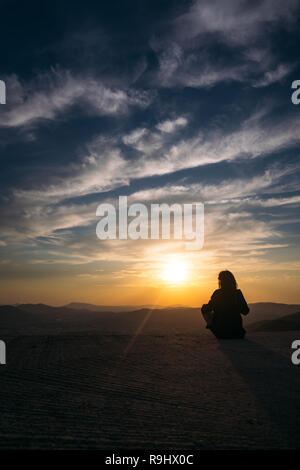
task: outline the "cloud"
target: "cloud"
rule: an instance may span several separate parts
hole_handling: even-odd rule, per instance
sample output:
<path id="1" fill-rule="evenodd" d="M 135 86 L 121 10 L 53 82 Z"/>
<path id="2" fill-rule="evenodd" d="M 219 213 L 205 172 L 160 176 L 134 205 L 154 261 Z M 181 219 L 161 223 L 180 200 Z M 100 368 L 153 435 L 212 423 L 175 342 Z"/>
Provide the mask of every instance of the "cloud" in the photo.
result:
<path id="1" fill-rule="evenodd" d="M 250 206 L 264 207 L 269 208 L 284 206 L 295 206 L 293 205 L 299 206 L 300 204 L 300 196 L 296 195 L 298 196 L 282 197 L 277 197 L 261 199 L 257 198 L 246 198 L 243 203 L 247 203 Z"/>
<path id="2" fill-rule="evenodd" d="M 166 28 L 167 32 L 152 37 L 150 44 L 157 55 L 159 63 L 159 68 L 153 79 L 158 86 L 169 87 L 185 87 L 206 88 L 229 81 L 245 82 L 251 86 L 261 87 L 280 81 L 288 75 L 293 69 L 292 65 L 283 63 L 272 46 L 272 35 L 280 29 L 294 32 L 299 6 L 298 0 L 288 0 L 284 3 L 267 0 L 253 3 L 249 1 L 231 0 L 224 2 L 216 0 L 197 0 L 192 3 L 183 14 L 178 15 L 171 23 L 171 28 Z M 216 49 L 222 51 L 216 54 Z"/>
<path id="3" fill-rule="evenodd" d="M 122 139 L 124 143 L 128 145 L 135 146 L 144 136 L 148 134 L 148 132 L 146 128 L 140 128 L 136 129 L 129 134 L 124 136 Z"/>
<path id="4" fill-rule="evenodd" d="M 57 240 L 56 232 L 66 230 L 87 226 L 96 220 L 95 214 L 96 204 L 92 209 L 90 205 L 82 204 L 78 205 L 72 204 L 66 205 L 59 205 L 51 204 L 51 201 L 44 201 L 31 199 L 25 200 L 16 198 L 2 208 L 2 221 L 3 219 L 2 234 L 3 242 L 7 245 L 21 242 L 25 240 L 32 242 L 35 246 L 35 241 L 40 237 L 45 237 L 49 238 L 49 243 L 56 244 Z"/>
<path id="5" fill-rule="evenodd" d="M 253 83 L 254 88 L 255 87 L 264 87 L 274 83 L 279 82 L 290 73 L 294 68 L 293 66 L 284 64 L 280 64 L 273 70 L 267 71 L 262 78 Z"/>
<path id="6" fill-rule="evenodd" d="M 217 183 L 208 183 L 204 181 L 197 183 L 184 183 L 184 181 L 179 184 L 166 184 L 165 186 L 142 190 L 133 193 L 131 197 L 134 201 L 143 202 L 158 203 L 162 201 L 170 203 L 182 203 L 203 202 L 207 205 L 217 205 L 222 206 L 222 210 L 226 210 L 226 205 L 232 207 L 236 205 L 243 206 L 256 206 L 273 207 L 282 205 L 297 204 L 300 202 L 300 196 L 283 197 L 279 196 L 270 198 L 262 198 L 262 195 L 271 193 L 272 189 L 277 190 L 279 185 L 284 180 L 285 184 L 281 186 L 281 191 L 289 191 L 289 183 L 290 176 L 300 171 L 300 164 L 280 166 L 272 166 L 268 168 L 263 172 L 255 176 L 247 175 L 236 177 L 222 179 Z"/>
<path id="7" fill-rule="evenodd" d="M 291 148 L 300 141 L 298 130 L 300 123 L 298 116 L 284 117 L 280 123 L 272 122 L 268 124 L 265 113 L 258 110 L 231 132 L 225 132 L 220 129 L 207 131 L 206 134 L 199 132 L 197 136 L 188 138 L 180 138 L 181 134 L 175 130 L 173 134 L 144 128 L 133 129 L 130 133 L 109 138 L 97 137 L 89 143 L 80 163 L 65 168 L 63 178 L 58 178 L 48 185 L 46 181 L 37 188 L 29 189 L 14 189 L 14 195 L 19 200 L 36 201 L 36 203 L 49 202 L 59 202 L 69 198 L 107 191 L 120 187 L 130 185 L 131 181 L 143 178 L 161 175 L 169 175 L 180 170 L 190 169 L 224 161 L 230 162 L 243 158 L 252 159 Z M 120 143 L 124 144 L 139 152 L 134 156 L 128 158 L 126 151 Z"/>
<path id="8" fill-rule="evenodd" d="M 258 38 L 265 36 L 266 30 L 270 30 L 278 28 L 278 24 L 284 27 L 287 27 L 295 22 L 295 14 L 299 7 L 297 0 L 287 0 L 284 2 L 275 2 L 272 0 L 265 0 L 258 2 L 253 2 L 242 0 L 231 0 L 224 2 L 217 0 L 196 0 L 191 6 L 188 11 L 178 17 L 174 21 L 177 36 L 183 41 L 189 40 L 196 37 L 210 34 L 218 34 L 226 43 L 236 45 L 247 45 L 251 42 L 256 42 Z"/>
<path id="9" fill-rule="evenodd" d="M 179 117 L 173 120 L 167 120 L 157 124 L 156 128 L 162 132 L 171 133 L 173 133 L 176 129 L 181 127 L 185 127 L 188 123 L 187 119 L 183 117 Z"/>
<path id="10" fill-rule="evenodd" d="M 204 181 L 191 184 L 187 181 L 131 192 L 129 202 L 163 203 L 178 202 L 183 203 L 205 201 L 205 242 L 203 250 L 191 253 L 186 252 L 183 241 L 141 240 L 113 240 L 101 241 L 97 239 L 95 230 L 98 219 L 95 215 L 96 203 L 51 204 L 51 200 L 17 199 L 13 205 L 8 205 L 2 218 L 3 234 L 8 243 L 7 248 L 14 243 L 25 251 L 31 250 L 31 256 L 28 262 L 40 267 L 42 271 L 52 265 L 63 265 L 70 276 L 78 268 L 77 274 L 85 270 L 95 282 L 115 283 L 117 279 L 122 285 L 135 282 L 143 283 L 143 276 L 147 278 L 147 285 L 154 283 L 162 263 L 167 261 L 171 255 L 182 256 L 185 261 L 191 265 L 193 282 L 197 283 L 200 265 L 202 274 L 218 271 L 223 266 L 237 271 L 262 272 L 273 268 L 272 254 L 283 248 L 288 248 L 289 244 L 275 221 L 263 220 L 256 208 L 273 208 L 276 203 L 285 205 L 299 203 L 299 197 L 261 197 L 266 193 L 299 168 L 271 166 L 263 174 L 223 177 L 218 183 L 210 184 Z M 287 261 L 276 261 L 276 270 L 287 269 Z M 110 195 L 101 201 L 117 204 L 116 198 Z M 95 271 L 99 264 L 105 267 L 105 274 L 98 275 Z M 295 270 L 297 263 L 289 264 L 289 269 Z M 26 272 L 31 272 L 31 268 L 26 264 Z M 12 267 L 17 273 L 18 267 Z"/>
<path id="11" fill-rule="evenodd" d="M 81 105 L 83 114 L 106 115 L 113 115 L 127 112 L 130 106 L 147 107 L 150 101 L 150 95 L 145 91 L 114 89 L 104 86 L 99 79 L 88 75 L 73 75 L 68 71 L 53 69 L 49 72 L 38 76 L 29 83 L 21 83 L 17 76 L 13 75 L 7 78 L 7 85 L 9 97 L 8 104 L 0 116 L 0 127 L 15 127 L 28 125 L 43 120 L 53 120 L 58 116 L 63 114 L 75 104 Z"/>
<path id="12" fill-rule="evenodd" d="M 160 133 L 154 132 L 148 129 L 144 128 L 138 128 L 123 137 L 122 140 L 125 144 L 145 154 L 151 154 L 155 151 L 159 150 L 163 144 L 163 138 Z"/>
<path id="13" fill-rule="evenodd" d="M 50 39 L 44 48 L 57 63 L 66 63 L 70 69 L 53 68 L 29 80 L 24 78 L 33 72 L 36 58 L 45 52 L 33 50 L 26 69 L 20 68 L 17 75 L 7 76 L 8 104 L 2 108 L 0 118 L 1 148 L 6 150 L 5 159 L 13 158 L 2 175 L 3 187 L 0 246 L 5 255 L 1 277 L 28 280 L 32 276 L 80 278 L 83 285 L 130 286 L 143 282 L 149 287 L 164 262 L 174 255 L 181 256 L 190 264 L 195 282 L 206 273 L 217 272 L 221 267 L 247 272 L 299 269 L 296 252 L 296 234 L 292 226 L 299 222 L 298 165 L 296 161 L 299 136 L 300 119 L 288 96 L 287 108 L 280 100 L 284 92 L 276 97 L 263 88 L 287 79 L 296 67 L 291 49 L 287 62 L 286 45 L 296 43 L 294 35 L 299 1 L 231 1 L 197 0 L 170 10 L 183 13 L 172 18 L 168 9 L 146 27 L 132 33 L 141 41 L 123 41 L 126 25 L 117 31 L 105 26 L 105 35 L 102 29 L 86 27 L 59 45 L 60 38 Z M 101 202 L 117 203 L 118 189 L 129 196 L 129 202 L 185 203 L 205 202 L 205 241 L 203 250 L 191 253 L 186 252 L 184 241 L 165 240 L 99 240 L 96 236 L 96 207 Z M 52 132 L 34 133 L 39 124 L 55 122 L 57 140 Z M 282 32 L 290 39 L 283 47 L 272 40 Z M 235 86 L 206 90 L 224 82 L 236 82 Z M 67 128 L 67 135 L 77 134 L 72 142 L 61 142 Z M 85 128 L 72 121 L 76 113 Z M 109 116 L 115 119 L 90 119 L 98 116 Z M 85 54 L 76 58 L 83 45 Z"/>
<path id="14" fill-rule="evenodd" d="M 157 53 L 159 64 L 159 68 L 153 79 L 155 84 L 162 87 L 179 87 L 208 88 L 220 82 L 237 81 L 247 81 L 250 70 L 250 65 L 244 62 L 233 63 L 220 60 L 217 63 L 212 61 L 209 53 L 204 48 L 193 46 L 180 47 L 174 40 L 167 40 L 167 41 L 155 39 L 151 43 L 153 50 Z"/>
<path id="15" fill-rule="evenodd" d="M 245 175 L 242 177 L 224 178 L 219 183 L 209 184 L 203 181 L 191 184 L 183 181 L 179 184 L 168 184 L 150 189 L 130 192 L 129 202 L 158 203 L 179 203 L 204 202 L 209 209 L 210 218 L 214 212 L 218 213 L 214 223 L 209 222 L 210 230 L 214 231 L 215 223 L 226 214 L 238 211 L 243 211 L 250 214 L 253 207 L 272 207 L 299 203 L 299 197 L 271 198 L 263 198 L 258 196 L 269 192 L 273 188 L 277 188 L 283 178 L 288 180 L 290 175 L 299 170 L 299 166 L 274 167 L 267 168 L 264 173 L 256 176 Z M 48 194 L 36 192 L 27 194 L 19 192 L 15 194 L 15 199 L 5 206 L 2 215 L 2 236 L 8 244 L 18 242 L 22 240 L 36 240 L 43 237 L 43 243 L 56 246 L 60 245 L 60 241 L 65 239 L 69 242 L 76 236 L 71 233 L 77 228 L 91 229 L 94 237 L 97 219 L 95 215 L 97 202 L 85 203 L 63 203 L 57 204 L 58 199 L 51 199 Z M 76 244 L 70 245 L 70 249 L 74 249 L 76 254 L 80 250 L 81 256 L 85 246 L 84 235 L 78 233 Z M 109 196 L 100 201 L 117 204 L 116 199 Z M 232 214 L 229 220 L 233 220 Z"/>

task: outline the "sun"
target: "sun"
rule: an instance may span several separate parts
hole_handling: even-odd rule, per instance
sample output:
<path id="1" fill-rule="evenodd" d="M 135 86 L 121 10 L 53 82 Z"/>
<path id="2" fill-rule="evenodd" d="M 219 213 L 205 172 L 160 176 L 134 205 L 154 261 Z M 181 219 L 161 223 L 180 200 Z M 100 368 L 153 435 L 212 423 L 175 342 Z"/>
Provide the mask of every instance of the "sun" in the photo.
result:
<path id="1" fill-rule="evenodd" d="M 161 278 L 168 283 L 168 284 L 173 285 L 183 284 L 186 279 L 187 275 L 187 269 L 186 264 L 180 261 L 174 260 L 164 265 L 161 275 Z"/>

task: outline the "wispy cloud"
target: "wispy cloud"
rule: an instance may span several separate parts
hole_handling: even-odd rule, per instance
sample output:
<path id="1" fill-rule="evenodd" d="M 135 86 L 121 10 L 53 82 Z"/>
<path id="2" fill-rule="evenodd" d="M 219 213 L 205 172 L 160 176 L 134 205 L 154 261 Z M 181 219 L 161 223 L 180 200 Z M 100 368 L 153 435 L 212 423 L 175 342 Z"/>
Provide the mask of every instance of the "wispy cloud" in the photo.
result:
<path id="1" fill-rule="evenodd" d="M 169 133 L 154 131 L 144 128 L 134 129 L 130 134 L 110 139 L 96 138 L 86 146 L 88 151 L 80 164 L 65 168 L 68 175 L 49 186 L 45 184 L 39 189 L 15 190 L 15 196 L 19 199 L 58 202 L 65 199 L 113 189 L 119 187 L 129 185 L 132 180 L 159 175 L 168 175 L 180 170 L 198 167 L 223 161 L 234 161 L 241 158 L 258 158 L 271 152 L 290 148 L 299 142 L 298 131 L 300 120 L 296 117 L 288 117 L 278 124 L 262 125 L 260 120 L 265 121 L 264 113 L 257 113 L 251 118 L 247 119 L 231 132 L 224 133 L 220 130 L 213 130 L 204 135 L 200 133 L 197 137 L 181 139 L 179 134 L 176 141 L 169 141 Z M 119 144 L 122 142 L 140 152 L 135 158 L 127 158 L 126 154 Z"/>
<path id="2" fill-rule="evenodd" d="M 113 115 L 126 112 L 130 106 L 146 107 L 150 101 L 149 93 L 137 90 L 109 88 L 101 83 L 101 80 L 89 75 L 72 75 L 71 72 L 53 68 L 50 72 L 39 75 L 29 83 L 21 83 L 17 76 L 13 75 L 7 78 L 8 93 L 12 98 L 0 117 L 0 127 L 15 127 L 29 125 L 44 120 L 53 120 L 71 108 L 74 104 L 81 105 L 83 114 L 106 115 Z"/>
<path id="3" fill-rule="evenodd" d="M 170 133 L 174 132 L 177 128 L 184 127 L 188 124 L 188 120 L 184 117 L 178 117 L 178 118 L 171 120 L 171 119 L 158 123 L 156 126 L 157 129 L 163 132 Z"/>
<path id="4" fill-rule="evenodd" d="M 195 0 L 161 8 L 159 14 L 145 17 L 133 11 L 133 22 L 124 22 L 121 28 L 113 28 L 114 20 L 101 23 L 102 19 L 60 38 L 49 32 L 49 41 L 39 49 L 26 48 L 26 55 L 13 61 L 20 65 L 15 75 L 6 76 L 8 99 L 0 114 L 1 152 L 5 166 L 1 175 L 1 232 L 0 249 L 3 255 L 2 279 L 46 278 L 67 276 L 79 283 L 109 286 L 150 285 L 164 261 L 177 254 L 190 264 L 195 282 L 208 273 L 227 267 L 252 278 L 271 270 L 297 271 L 297 227 L 299 222 L 299 171 L 298 156 L 300 119 L 297 107 L 291 104 L 289 79 L 297 70 L 296 46 L 298 42 L 297 24 L 300 8 L 298 1 Z M 127 194 L 130 202 L 186 203 L 205 202 L 205 242 L 203 250 L 189 254 L 181 240 L 98 240 L 95 231 L 97 222 L 96 207 L 101 202 L 117 203 L 118 193 Z M 37 59 L 41 59 L 39 72 L 35 72 Z"/>
<path id="5" fill-rule="evenodd" d="M 281 81 L 285 76 L 289 75 L 294 68 L 294 66 L 285 64 L 279 64 L 276 68 L 272 70 L 266 71 L 262 78 L 256 81 L 254 81 L 253 86 L 256 87 L 263 87 Z"/>
<path id="6" fill-rule="evenodd" d="M 178 35 L 182 40 L 186 40 L 210 33 L 217 33 L 226 42 L 230 44 L 243 44 L 247 45 L 251 42 L 256 42 L 258 37 L 266 36 L 266 29 L 276 29 L 279 23 L 283 28 L 295 23 L 295 13 L 299 8 L 299 3 L 295 0 L 288 0 L 283 3 L 266 0 L 256 3 L 243 0 L 230 0 L 226 2 L 221 2 L 217 0 L 208 1 L 204 0 L 196 0 L 187 11 L 175 19 L 174 24 Z"/>
<path id="7" fill-rule="evenodd" d="M 299 4 L 296 0 L 289 0 L 283 4 L 279 2 L 275 3 L 271 0 L 266 0 L 256 3 L 247 1 L 233 0 L 223 2 L 217 1 L 195 0 L 185 12 L 174 19 L 166 34 L 154 36 L 151 41 L 151 46 L 157 54 L 159 62 L 159 69 L 155 79 L 157 84 L 165 87 L 182 86 L 207 88 L 219 83 L 230 81 L 246 82 L 250 85 L 262 87 L 281 80 L 290 73 L 293 68 L 291 64 L 281 63 L 272 46 L 272 34 L 279 28 L 286 30 L 294 30 Z M 219 47 L 223 45 L 224 58 L 219 53 L 216 59 L 215 47 Z"/>

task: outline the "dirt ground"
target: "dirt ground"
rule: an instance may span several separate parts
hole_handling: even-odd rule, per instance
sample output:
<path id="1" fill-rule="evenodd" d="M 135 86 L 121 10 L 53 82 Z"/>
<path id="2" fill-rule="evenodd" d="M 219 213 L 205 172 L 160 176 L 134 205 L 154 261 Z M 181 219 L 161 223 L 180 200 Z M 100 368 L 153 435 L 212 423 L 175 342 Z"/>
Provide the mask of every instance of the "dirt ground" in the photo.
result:
<path id="1" fill-rule="evenodd" d="M 251 333 L 246 340 L 217 340 L 206 330 L 196 335 L 103 335 L 92 332 L 81 332 L 77 334 L 41 335 L 7 337 L 7 366 L 0 366 L 0 449 L 131 449 L 251 449 L 300 448 L 300 367 L 291 363 L 291 342 L 300 337 L 300 332 L 268 333 Z"/>

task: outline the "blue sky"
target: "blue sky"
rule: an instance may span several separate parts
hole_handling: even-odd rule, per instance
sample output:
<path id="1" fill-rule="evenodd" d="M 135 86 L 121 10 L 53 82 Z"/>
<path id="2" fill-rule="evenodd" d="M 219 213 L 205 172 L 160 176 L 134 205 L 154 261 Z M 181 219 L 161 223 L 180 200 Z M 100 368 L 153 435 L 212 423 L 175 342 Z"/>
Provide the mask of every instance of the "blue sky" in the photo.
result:
<path id="1" fill-rule="evenodd" d="M 250 299 L 299 302 L 299 148 L 300 108 L 291 103 L 291 82 L 299 78 L 299 1 L 142 1 L 127 2 L 1 2 L 2 13 L 0 78 L 7 83 L 7 104 L 0 106 L 1 205 L 0 272 L 3 288 L 1 302 L 43 301 L 55 304 L 73 300 L 103 303 L 149 303 L 160 297 L 163 303 L 200 303 L 214 286 L 217 272 L 224 268 L 233 270 Z M 95 234 L 97 205 L 101 202 L 115 202 L 120 194 L 135 202 L 203 202 L 205 206 L 205 244 L 200 253 L 185 253 L 180 242 L 144 241 L 99 241 Z M 160 294 L 159 270 L 174 256 L 184 260 L 190 271 L 189 284 L 176 292 L 165 285 L 166 293 Z"/>

